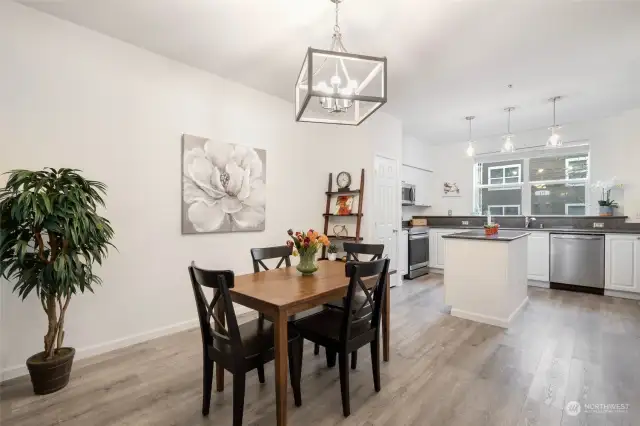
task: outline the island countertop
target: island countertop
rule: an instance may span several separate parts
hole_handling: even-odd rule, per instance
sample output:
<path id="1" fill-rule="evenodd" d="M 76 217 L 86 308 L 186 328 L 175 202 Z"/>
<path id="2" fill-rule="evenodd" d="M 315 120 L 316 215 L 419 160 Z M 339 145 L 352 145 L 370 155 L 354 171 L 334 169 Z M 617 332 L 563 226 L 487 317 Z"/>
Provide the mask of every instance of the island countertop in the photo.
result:
<path id="1" fill-rule="evenodd" d="M 442 238 L 449 239 L 464 239 L 509 242 L 517 239 L 525 237 L 532 233 L 529 232 L 506 230 L 499 231 L 495 234 L 487 236 L 484 231 L 484 229 L 479 229 L 456 233 L 447 235 L 443 235 Z"/>

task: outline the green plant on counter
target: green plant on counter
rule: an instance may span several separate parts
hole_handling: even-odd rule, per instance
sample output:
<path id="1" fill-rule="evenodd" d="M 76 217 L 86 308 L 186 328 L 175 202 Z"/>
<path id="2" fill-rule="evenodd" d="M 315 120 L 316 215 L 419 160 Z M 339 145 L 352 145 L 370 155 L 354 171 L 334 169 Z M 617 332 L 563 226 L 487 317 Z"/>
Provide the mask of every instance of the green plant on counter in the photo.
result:
<path id="1" fill-rule="evenodd" d="M 334 244 L 330 244 L 328 248 L 328 253 L 337 253 L 337 246 Z"/>

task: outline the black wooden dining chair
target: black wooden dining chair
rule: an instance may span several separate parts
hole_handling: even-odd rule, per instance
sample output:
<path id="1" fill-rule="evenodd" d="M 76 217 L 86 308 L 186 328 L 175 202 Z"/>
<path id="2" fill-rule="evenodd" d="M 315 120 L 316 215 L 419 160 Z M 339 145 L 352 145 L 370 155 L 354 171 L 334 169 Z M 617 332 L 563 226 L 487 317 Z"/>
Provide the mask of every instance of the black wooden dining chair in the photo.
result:
<path id="1" fill-rule="evenodd" d="M 367 262 L 347 262 L 345 268 L 346 276 L 350 278 L 346 298 L 345 309 L 341 310 L 333 309 L 327 309 L 314 315 L 299 320 L 294 323 L 295 327 L 303 338 L 310 340 L 326 348 L 328 354 L 338 354 L 343 411 L 345 417 L 350 416 L 348 355 L 367 344 L 370 345 L 375 392 L 379 392 L 381 388 L 380 381 L 380 336 L 381 310 L 385 299 L 389 264 L 388 258 Z M 355 294 L 357 289 L 361 290 L 365 296 L 364 303 L 360 305 L 356 304 Z M 368 287 L 365 282 L 374 284 Z"/>
<path id="2" fill-rule="evenodd" d="M 291 262 L 290 257 L 292 254 L 292 248 L 286 246 L 278 246 L 262 248 L 253 248 L 250 250 L 252 258 L 254 273 L 258 273 L 261 272 L 261 266 L 264 271 L 270 270 L 264 261 L 274 259 L 278 259 L 275 269 L 280 268 L 284 264 L 285 267 L 291 267 Z M 313 309 L 311 310 L 292 315 L 289 319 L 290 321 L 302 318 L 310 313 L 317 311 L 317 309 Z M 264 318 L 264 314 L 260 313 L 258 316 Z"/>
<path id="3" fill-rule="evenodd" d="M 260 272 L 261 265 L 265 271 L 270 269 L 264 262 L 264 260 L 279 259 L 279 261 L 275 267 L 276 268 L 280 268 L 284 262 L 286 268 L 291 266 L 290 256 L 292 255 L 292 248 L 285 245 L 284 246 L 280 246 L 261 248 L 253 248 L 250 250 L 253 262 L 254 273 Z"/>
<path id="4" fill-rule="evenodd" d="M 203 348 L 203 396 L 202 415 L 209 415 L 214 366 L 215 362 L 233 374 L 233 426 L 242 426 L 246 373 L 257 368 L 260 383 L 265 383 L 264 364 L 274 359 L 274 331 L 272 323 L 264 319 L 257 319 L 238 325 L 229 289 L 234 287 L 234 273 L 230 271 L 216 271 L 200 269 L 192 262 L 189 271 L 198 313 L 201 331 Z M 296 407 L 301 405 L 301 393 L 300 389 L 302 353 L 302 340 L 294 327 L 289 328 L 289 368 Z M 214 308 L 221 297 L 224 304 L 224 317 L 227 327 L 214 315 Z M 210 304 L 207 299 L 202 287 L 213 288 L 215 294 Z M 214 327 L 210 326 L 213 318 Z"/>
<path id="5" fill-rule="evenodd" d="M 363 254 L 371 256 L 367 261 L 374 261 L 382 258 L 384 250 L 384 244 L 378 244 L 348 243 L 346 241 L 343 245 L 347 255 L 347 261 L 365 261 Z M 344 309 L 346 297 L 342 299 L 336 300 L 326 303 L 325 307 L 333 309 Z M 365 300 L 365 296 L 358 290 L 355 295 L 356 302 L 355 306 L 362 306 Z M 357 369 L 357 351 L 352 353 L 351 358 L 351 369 Z M 328 365 L 331 366 L 335 365 L 335 360 L 332 361 L 328 356 Z M 317 345 L 313 350 L 316 355 L 319 351 Z M 362 257 L 361 260 L 358 256 Z"/>

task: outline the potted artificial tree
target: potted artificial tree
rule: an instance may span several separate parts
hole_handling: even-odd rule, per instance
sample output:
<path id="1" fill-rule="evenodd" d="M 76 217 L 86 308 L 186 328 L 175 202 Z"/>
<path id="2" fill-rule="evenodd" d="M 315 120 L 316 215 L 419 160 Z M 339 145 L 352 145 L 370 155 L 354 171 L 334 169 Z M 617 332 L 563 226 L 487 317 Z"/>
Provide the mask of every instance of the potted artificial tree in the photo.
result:
<path id="1" fill-rule="evenodd" d="M 72 296 L 86 290 L 93 291 L 92 285 L 101 283 L 100 278 L 93 273 L 92 266 L 95 262 L 101 263 L 106 256 L 113 234 L 109 221 L 98 214 L 97 209 L 98 205 L 104 206 L 103 196 L 107 187 L 103 183 L 84 179 L 74 169 L 57 169 L 48 168 L 41 171 L 16 170 L 11 172 L 5 188 L 0 190 L 0 276 L 15 282 L 13 290 L 23 300 L 32 293 L 39 299 L 48 320 L 48 328 L 44 340 L 44 351 L 29 357 L 27 364 L 35 394 L 46 394 L 54 392 L 67 385 L 75 352 L 73 348 L 63 347 L 65 315 Z"/>

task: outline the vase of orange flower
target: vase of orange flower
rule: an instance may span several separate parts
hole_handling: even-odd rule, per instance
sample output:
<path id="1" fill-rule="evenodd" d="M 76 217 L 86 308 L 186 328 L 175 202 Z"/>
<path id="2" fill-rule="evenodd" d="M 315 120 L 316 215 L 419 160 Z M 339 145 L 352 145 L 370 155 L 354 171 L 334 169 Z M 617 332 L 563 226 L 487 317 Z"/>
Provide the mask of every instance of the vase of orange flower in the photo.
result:
<path id="1" fill-rule="evenodd" d="M 295 232 L 290 229 L 287 232 L 291 239 L 286 243 L 292 249 L 294 257 L 300 256 L 300 261 L 296 268 L 301 273 L 306 276 L 311 275 L 319 269 L 316 262 L 316 256 L 321 247 L 329 245 L 329 241 L 326 235 L 320 234 L 312 229 L 309 229 L 306 233 L 300 232 Z"/>

